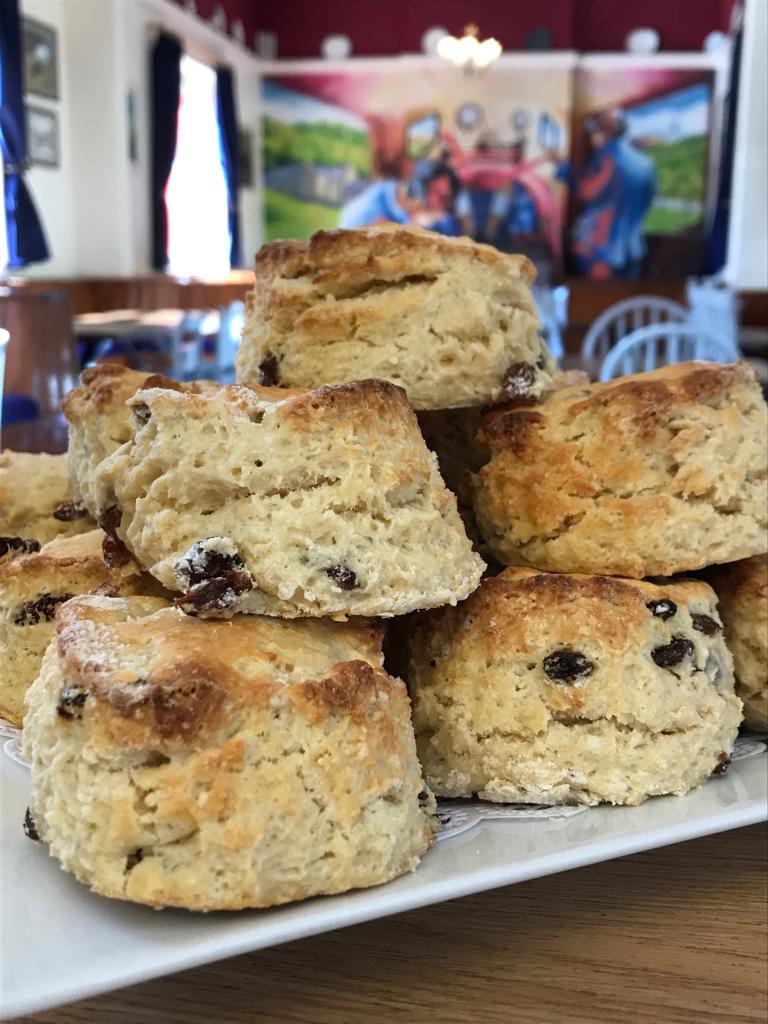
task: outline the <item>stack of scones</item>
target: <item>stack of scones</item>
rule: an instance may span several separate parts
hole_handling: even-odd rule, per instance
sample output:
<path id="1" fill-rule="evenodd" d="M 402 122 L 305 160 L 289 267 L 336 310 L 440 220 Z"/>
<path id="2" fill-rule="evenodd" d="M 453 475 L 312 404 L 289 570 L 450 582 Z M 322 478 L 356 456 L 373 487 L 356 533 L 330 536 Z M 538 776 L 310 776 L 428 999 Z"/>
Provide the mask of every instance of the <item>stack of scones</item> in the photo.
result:
<path id="1" fill-rule="evenodd" d="M 470 241 L 387 225 L 268 244 L 258 255 L 234 385 L 177 382 L 105 363 L 87 371 L 63 405 L 71 429 L 67 481 L 58 456 L 0 455 L 0 712 L 18 725 L 32 769 L 32 798 L 24 828 L 81 881 L 108 897 L 201 910 L 261 907 L 381 883 L 414 868 L 434 839 L 436 795 L 529 803 L 635 804 L 653 794 L 680 794 L 725 771 L 740 722 L 768 729 L 768 507 L 766 406 L 747 365 L 683 364 L 598 385 L 559 376 L 542 337 L 531 294 L 534 270 L 528 261 Z"/>

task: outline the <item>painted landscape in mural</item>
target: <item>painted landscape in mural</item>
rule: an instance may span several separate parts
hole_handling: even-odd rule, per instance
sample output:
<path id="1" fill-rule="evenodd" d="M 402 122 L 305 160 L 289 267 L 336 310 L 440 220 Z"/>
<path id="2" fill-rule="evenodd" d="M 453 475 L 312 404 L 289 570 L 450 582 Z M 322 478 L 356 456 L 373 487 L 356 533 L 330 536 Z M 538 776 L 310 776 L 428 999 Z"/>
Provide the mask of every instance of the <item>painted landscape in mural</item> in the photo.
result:
<path id="1" fill-rule="evenodd" d="M 533 259 L 544 282 L 560 270 L 597 279 L 645 276 L 678 276 L 699 271 L 703 257 L 712 139 L 713 72 L 708 69 L 650 67 L 628 60 L 601 64 L 599 58 L 570 63 L 531 62 L 499 64 L 482 75 L 464 76 L 450 68 L 423 64 L 381 69 L 340 67 L 270 76 L 263 82 L 266 239 L 307 237 L 320 228 L 351 227 L 385 221 L 419 225 L 450 235 L 465 234 L 506 251 L 524 252 Z"/>
<path id="2" fill-rule="evenodd" d="M 385 221 L 419 225 L 450 235 L 466 234 L 507 251 L 527 252 L 537 263 L 544 277 L 560 264 L 567 188 L 557 176 L 553 154 L 568 148 L 572 77 L 570 66 L 547 67 L 543 65 L 495 69 L 483 76 L 465 77 L 448 68 L 412 67 L 400 71 L 342 70 L 274 76 L 263 81 L 263 143 L 266 184 L 266 238 L 307 237 L 318 228 L 351 227 Z"/>

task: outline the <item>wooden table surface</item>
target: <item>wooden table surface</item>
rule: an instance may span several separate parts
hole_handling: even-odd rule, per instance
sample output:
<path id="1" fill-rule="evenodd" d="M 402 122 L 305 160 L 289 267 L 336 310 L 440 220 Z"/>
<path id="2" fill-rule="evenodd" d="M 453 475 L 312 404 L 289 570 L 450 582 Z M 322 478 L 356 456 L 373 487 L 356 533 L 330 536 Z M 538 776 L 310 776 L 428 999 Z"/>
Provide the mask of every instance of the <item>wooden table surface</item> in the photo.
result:
<path id="1" fill-rule="evenodd" d="M 762 1024 L 768 1020 L 768 898 L 766 829 L 754 826 L 406 913 L 203 967 L 23 1019 L 28 1024 L 344 1024 L 386 1021 L 451 1024 Z"/>

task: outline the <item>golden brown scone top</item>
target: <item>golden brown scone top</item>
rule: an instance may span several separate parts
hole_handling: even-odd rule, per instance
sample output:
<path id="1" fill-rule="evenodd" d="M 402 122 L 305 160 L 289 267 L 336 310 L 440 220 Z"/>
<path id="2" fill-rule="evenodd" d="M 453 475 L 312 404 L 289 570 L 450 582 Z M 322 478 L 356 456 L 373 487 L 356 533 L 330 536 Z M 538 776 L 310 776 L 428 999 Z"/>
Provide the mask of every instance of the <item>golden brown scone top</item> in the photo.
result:
<path id="1" fill-rule="evenodd" d="M 716 599 L 712 589 L 703 581 L 687 579 L 660 585 L 641 580 L 631 580 L 598 575 L 547 573 L 524 567 L 508 567 L 497 576 L 487 578 L 469 598 L 454 608 L 439 609 L 425 614 L 446 627 L 440 631 L 444 638 L 480 628 L 480 636 L 490 655 L 507 651 L 534 652 L 555 638 L 559 646 L 576 645 L 589 638 L 608 650 L 621 651 L 638 644 L 647 631 L 653 616 L 648 606 L 652 601 L 671 600 L 681 608 L 712 609 Z"/>
<path id="2" fill-rule="evenodd" d="M 137 563 L 130 557 L 120 566 L 107 566 L 103 553 L 104 531 L 98 528 L 78 535 L 57 537 L 42 546 L 39 551 L 24 555 L 0 565 L 0 584 L 8 586 L 14 583 L 29 589 L 44 585 L 55 587 L 64 579 L 70 579 L 73 572 L 79 577 L 93 577 L 93 586 L 110 579 L 117 585 L 121 580 L 139 576 L 141 570 Z"/>
<path id="3" fill-rule="evenodd" d="M 688 406 L 694 403 L 717 404 L 735 388 L 757 385 L 756 372 L 746 363 L 723 364 L 700 362 L 686 362 L 601 383 L 581 383 L 548 391 L 538 405 L 517 405 L 514 409 L 491 410 L 483 422 L 484 437 L 493 449 L 510 447 L 521 457 L 538 428 L 549 418 L 566 420 L 584 413 L 603 420 L 608 424 L 615 419 L 632 425 L 635 434 L 644 441 L 653 437 L 658 426 L 676 406 Z"/>
<path id="4" fill-rule="evenodd" d="M 94 697 L 105 742 L 129 746 L 160 742 L 174 745 L 194 738 L 198 742 L 220 736 L 221 730 L 234 727 L 249 707 L 265 708 L 286 686 L 307 717 L 318 719 L 338 711 L 355 719 L 364 715 L 373 693 L 393 683 L 382 671 L 382 630 L 370 620 L 340 623 L 327 620 L 292 621 L 252 615 L 214 621 L 192 618 L 161 599 L 140 597 L 116 598 L 91 595 L 72 599 L 59 610 L 56 626 L 58 654 L 68 691 L 61 699 L 65 719 L 67 710 Z"/>
<path id="5" fill-rule="evenodd" d="M 332 425 L 334 420 L 343 419 L 346 424 L 387 431 L 387 423 L 408 423 L 414 430 L 418 430 L 416 418 L 403 389 L 386 381 L 370 379 L 340 384 L 327 385 L 311 390 L 241 385 L 227 385 L 200 394 L 157 388 L 137 392 L 128 402 L 129 407 L 145 405 L 166 414 L 176 411 L 185 416 L 204 419 L 210 414 L 213 403 L 235 415 L 245 416 L 257 422 L 264 413 L 272 412 L 299 431 L 321 423 Z"/>
<path id="6" fill-rule="evenodd" d="M 453 238 L 412 226 L 384 224 L 371 227 L 318 232 L 305 242 L 287 240 L 268 243 L 256 255 L 257 281 L 275 277 L 290 278 L 312 275 L 316 284 L 326 280 L 330 284 L 344 283 L 353 288 L 373 279 L 383 280 L 410 275 L 428 275 L 444 270 L 448 262 L 472 260 L 479 261 L 524 279 L 530 284 L 536 277 L 535 267 L 526 256 L 501 253 L 492 246 L 478 243 L 466 237 Z"/>
<path id="7" fill-rule="evenodd" d="M 160 388 L 195 393 L 216 390 L 219 386 L 216 382 L 204 380 L 184 383 L 174 381 L 162 374 L 149 374 L 133 370 L 122 364 L 106 362 L 84 370 L 80 378 L 80 385 L 68 393 L 62 401 L 62 410 L 70 422 L 77 422 L 94 413 L 102 413 L 112 408 L 121 407 L 141 388 Z"/>

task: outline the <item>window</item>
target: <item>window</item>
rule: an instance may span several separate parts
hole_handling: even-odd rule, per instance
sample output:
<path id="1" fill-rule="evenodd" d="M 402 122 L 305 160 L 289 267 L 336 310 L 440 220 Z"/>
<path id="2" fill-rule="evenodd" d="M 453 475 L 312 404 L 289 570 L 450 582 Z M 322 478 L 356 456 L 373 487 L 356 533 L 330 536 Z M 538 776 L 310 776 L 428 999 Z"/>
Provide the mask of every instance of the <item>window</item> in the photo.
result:
<path id="1" fill-rule="evenodd" d="M 216 75 L 214 69 L 185 54 L 181 60 L 181 88 L 176 151 L 165 195 L 168 217 L 168 268 L 170 273 L 182 277 L 219 277 L 230 270 L 230 241 L 227 186 L 222 158 L 220 134 L 217 113 Z"/>

